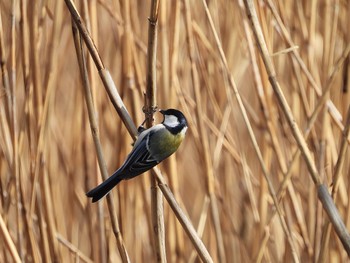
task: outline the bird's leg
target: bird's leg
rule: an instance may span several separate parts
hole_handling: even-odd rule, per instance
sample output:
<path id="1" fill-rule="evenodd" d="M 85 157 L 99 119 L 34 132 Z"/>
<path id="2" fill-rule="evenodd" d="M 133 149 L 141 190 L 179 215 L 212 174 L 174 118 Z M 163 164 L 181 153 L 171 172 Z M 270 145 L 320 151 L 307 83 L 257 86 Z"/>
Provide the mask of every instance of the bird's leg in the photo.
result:
<path id="1" fill-rule="evenodd" d="M 138 135 L 144 131 L 145 130 L 147 129 L 143 127 L 145 126 L 143 126 L 147 120 L 147 118 L 145 118 L 145 119 L 142 123 L 138 128 L 137 131 L 138 131 Z"/>
<path id="2" fill-rule="evenodd" d="M 145 121 L 146 123 L 147 117 L 137 129 L 138 134 L 136 135 L 138 136 L 144 131 L 147 129 L 144 127 Z M 134 146 L 134 142 L 130 145 Z"/>
<path id="3" fill-rule="evenodd" d="M 152 116 L 153 116 L 153 112 L 154 114 L 157 110 L 157 107 L 155 107 L 152 109 L 152 113 L 151 113 L 147 111 L 146 110 L 144 106 L 143 108 L 143 112 L 144 112 L 146 116 L 144 120 L 141 124 L 137 129 L 138 134 L 136 135 L 138 136 L 144 131 L 147 129 L 144 127 L 144 125 L 148 119 Z M 132 143 L 132 146 L 134 146 L 134 143 Z"/>
<path id="4" fill-rule="evenodd" d="M 139 134 L 145 130 L 145 129 L 147 129 L 142 126 L 146 123 L 147 120 L 151 120 L 152 123 L 154 121 L 153 116 L 153 115 L 157 110 L 157 105 L 156 107 L 152 107 L 152 109 L 151 110 L 147 110 L 144 106 L 143 109 L 144 114 L 145 112 L 145 119 L 142 124 L 138 127 L 138 132 Z M 152 121 L 151 119 L 152 117 Z"/>

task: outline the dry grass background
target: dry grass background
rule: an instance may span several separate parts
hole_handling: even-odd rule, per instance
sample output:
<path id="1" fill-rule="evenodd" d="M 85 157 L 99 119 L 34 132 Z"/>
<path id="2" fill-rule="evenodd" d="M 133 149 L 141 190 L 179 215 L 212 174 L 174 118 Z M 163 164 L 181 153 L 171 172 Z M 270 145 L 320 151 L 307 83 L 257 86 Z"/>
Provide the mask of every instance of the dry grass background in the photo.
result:
<path id="1" fill-rule="evenodd" d="M 263 172 L 236 101 L 226 95 L 231 86 L 202 1 L 161 1 L 159 8 L 157 63 L 157 101 L 160 108 L 180 108 L 188 118 L 189 130 L 185 141 L 176 154 L 159 166 L 178 202 L 198 231 L 214 262 L 294 262 L 290 241 L 300 262 L 346 262 L 348 256 L 334 230 L 327 230 L 328 218 L 317 198 L 317 191 L 302 157 L 298 157 L 291 168 L 293 156 L 298 147 L 272 89 L 243 5 L 240 1 L 208 0 L 209 9 L 231 73 L 245 106 L 274 189 L 278 192 L 284 179 L 288 178 L 285 190 L 277 196 L 290 238 L 286 234 L 277 216 Z M 85 195 L 86 191 L 101 182 L 73 40 L 70 15 L 64 1 L 5 1 L 0 2 L 0 58 L 1 62 L 0 147 L 0 240 L 0 262 L 14 262 L 17 254 L 25 262 L 121 262 L 105 200 L 92 205 Z M 349 104 L 349 56 L 347 48 L 350 42 L 350 3 L 344 0 L 294 1 L 266 1 L 255 1 L 260 23 L 281 87 L 298 125 L 304 132 L 314 110 L 320 103 L 320 95 L 329 87 L 326 107 L 322 108 L 307 140 L 322 181 L 333 195 L 343 221 L 350 228 L 349 189 L 349 153 L 345 152 L 350 138 L 344 139 L 343 133 Z M 105 66 L 109 69 L 124 102 L 137 126 L 143 121 L 143 93 L 146 88 L 148 25 L 151 1 L 128 1 L 93 0 L 75 2 L 90 32 Z M 118 219 L 126 250 L 132 262 L 156 262 L 151 217 L 150 173 L 125 182 L 113 190 Z M 120 165 L 131 148 L 132 140 L 109 100 L 93 63 L 89 57 L 88 69 L 103 151 L 110 174 Z M 168 262 L 195 262 L 199 260 L 196 251 L 169 207 L 164 200 L 165 242 Z M 271 10 L 274 5 L 281 20 L 276 19 Z M 333 185 L 335 175 L 340 176 Z M 162 121 L 156 114 L 156 122 Z"/>

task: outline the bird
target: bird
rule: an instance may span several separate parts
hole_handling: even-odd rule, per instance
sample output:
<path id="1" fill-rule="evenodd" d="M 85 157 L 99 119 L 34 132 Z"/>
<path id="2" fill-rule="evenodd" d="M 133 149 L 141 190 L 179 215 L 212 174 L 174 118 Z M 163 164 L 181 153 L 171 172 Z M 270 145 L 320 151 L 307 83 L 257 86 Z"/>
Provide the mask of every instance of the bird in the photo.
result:
<path id="1" fill-rule="evenodd" d="M 133 148 L 120 168 L 115 171 L 111 176 L 99 185 L 86 193 L 87 197 L 92 198 L 93 203 L 98 201 L 106 195 L 121 181 L 133 178 L 149 170 L 174 153 L 179 147 L 185 136 L 188 126 L 186 118 L 182 112 L 176 109 L 169 109 L 165 110 L 158 110 L 164 117 L 162 122 L 148 129 L 143 129 L 142 123 L 138 130 L 139 132 L 138 137 L 134 144 Z"/>

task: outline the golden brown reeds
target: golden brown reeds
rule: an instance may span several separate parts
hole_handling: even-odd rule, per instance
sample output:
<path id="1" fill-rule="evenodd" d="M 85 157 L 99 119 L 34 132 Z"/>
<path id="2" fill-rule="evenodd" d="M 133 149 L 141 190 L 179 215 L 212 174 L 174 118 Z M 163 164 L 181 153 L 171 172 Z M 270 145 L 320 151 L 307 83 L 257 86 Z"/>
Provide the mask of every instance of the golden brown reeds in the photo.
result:
<path id="1" fill-rule="evenodd" d="M 350 5 L 348 1 L 334 0 L 304 1 L 300 0 L 180 1 L 110 1 L 104 0 L 74 1 L 49 1 L 0 1 L 0 242 L 0 262 L 198 262 L 344 262 L 348 260 L 350 219 L 349 190 L 350 153 L 347 149 L 350 143 L 349 46 Z M 188 133 L 178 152 L 151 172 L 119 184 L 105 200 L 92 205 L 84 194 L 112 173 L 124 160 L 136 135 L 136 128 L 147 114 L 151 114 L 148 125 L 159 122 L 159 115 L 152 111 L 156 108 L 177 108 L 183 111 L 189 122 Z"/>

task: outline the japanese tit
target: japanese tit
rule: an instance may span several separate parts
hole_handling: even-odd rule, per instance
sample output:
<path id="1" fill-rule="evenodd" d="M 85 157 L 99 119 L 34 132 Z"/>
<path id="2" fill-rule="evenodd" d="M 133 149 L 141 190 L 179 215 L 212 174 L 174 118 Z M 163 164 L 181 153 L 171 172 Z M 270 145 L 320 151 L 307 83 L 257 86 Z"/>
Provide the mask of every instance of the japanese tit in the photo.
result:
<path id="1" fill-rule="evenodd" d="M 182 112 L 175 109 L 169 109 L 167 110 L 160 110 L 164 117 L 163 122 L 148 129 L 143 129 L 134 144 L 134 147 L 122 166 L 117 170 L 106 180 L 95 188 L 89 191 L 86 195 L 92 198 L 92 202 L 96 202 L 106 195 L 109 191 L 121 181 L 125 179 L 130 179 L 139 175 L 147 171 L 171 155 L 177 150 L 185 136 L 188 127 L 186 119 Z"/>

